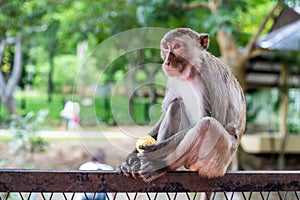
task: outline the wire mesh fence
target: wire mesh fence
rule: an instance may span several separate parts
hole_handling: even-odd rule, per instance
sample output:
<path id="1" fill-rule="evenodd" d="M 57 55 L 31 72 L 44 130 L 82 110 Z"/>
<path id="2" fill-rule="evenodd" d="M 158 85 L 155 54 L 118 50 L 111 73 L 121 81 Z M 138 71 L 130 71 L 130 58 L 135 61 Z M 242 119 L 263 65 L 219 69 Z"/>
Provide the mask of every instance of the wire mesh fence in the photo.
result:
<path id="1" fill-rule="evenodd" d="M 122 200 L 197 200 L 203 198 L 203 195 L 206 199 L 215 200 L 263 200 L 267 199 L 272 200 L 298 200 L 300 193 L 298 192 L 232 192 L 228 193 L 224 192 L 214 192 L 209 198 L 207 195 L 200 193 L 164 193 L 113 193 L 111 197 L 108 193 L 104 193 L 107 200 L 121 199 Z M 75 200 L 80 200 L 84 199 L 89 200 L 98 200 L 97 193 L 35 193 L 3 193 L 0 198 L 4 200 L 11 199 L 16 200 L 20 199 L 21 200 Z M 93 194 L 90 197 L 89 194 Z"/>
<path id="2" fill-rule="evenodd" d="M 141 180 L 123 176 L 114 172 L 84 171 L 65 171 L 33 170 L 0 170 L 0 200 L 80 200 L 84 199 L 95 200 L 99 199 L 102 194 L 108 200 L 118 199 L 123 200 L 186 200 L 206 199 L 227 200 L 292 200 L 300 198 L 300 171 L 249 171 L 229 172 L 223 177 L 212 179 L 208 179 L 191 172 L 172 172 L 157 180 L 150 183 L 145 183 Z"/>

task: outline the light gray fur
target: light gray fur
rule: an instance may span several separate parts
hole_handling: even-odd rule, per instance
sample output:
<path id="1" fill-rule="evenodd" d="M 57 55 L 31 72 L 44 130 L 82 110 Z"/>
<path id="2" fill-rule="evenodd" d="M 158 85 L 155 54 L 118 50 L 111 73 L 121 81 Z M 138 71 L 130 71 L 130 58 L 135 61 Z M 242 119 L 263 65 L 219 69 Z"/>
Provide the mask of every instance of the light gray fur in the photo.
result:
<path id="1" fill-rule="evenodd" d="M 128 176 L 130 174 L 134 176 L 138 173 L 143 180 L 149 182 L 161 176 L 169 170 L 175 170 L 181 166 L 185 166 L 193 171 L 198 171 L 199 174 L 210 178 L 224 175 L 238 147 L 240 140 L 245 128 L 246 119 L 245 115 L 246 109 L 245 99 L 240 85 L 227 67 L 220 60 L 209 53 L 205 50 L 208 45 L 208 34 L 202 35 L 205 40 L 199 42 L 199 34 L 192 30 L 183 28 L 171 31 L 165 35 L 161 42 L 162 47 L 161 51 L 161 55 L 164 60 L 163 68 L 166 74 L 171 77 L 168 78 L 166 95 L 163 101 L 163 113 L 160 119 L 149 134 L 157 139 L 159 143 L 156 145 L 144 146 L 145 152 L 137 154 L 136 150 L 126 157 L 117 170 Z M 178 49 L 172 46 L 174 41 L 178 41 L 184 50 Z M 174 66 L 181 58 L 184 62 L 178 64 L 178 66 Z M 183 63 L 187 63 L 184 68 L 181 67 Z"/>

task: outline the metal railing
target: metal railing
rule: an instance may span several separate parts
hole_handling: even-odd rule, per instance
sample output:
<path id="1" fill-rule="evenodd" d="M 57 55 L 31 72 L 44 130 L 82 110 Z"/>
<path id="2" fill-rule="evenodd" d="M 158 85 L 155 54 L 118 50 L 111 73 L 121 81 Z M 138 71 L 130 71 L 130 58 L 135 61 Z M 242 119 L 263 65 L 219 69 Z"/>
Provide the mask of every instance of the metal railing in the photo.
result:
<path id="1" fill-rule="evenodd" d="M 192 172 L 172 172 L 150 183 L 146 183 L 141 180 L 130 177 L 125 177 L 112 171 L 107 171 L 103 172 L 97 171 L 79 171 L 45 170 L 18 170 L 4 169 L 0 171 L 0 200 L 35 199 L 59 200 L 62 199 L 81 199 L 82 196 L 88 196 L 89 192 L 95 194 L 91 199 L 95 198 L 96 193 L 106 193 L 107 199 L 181 199 L 200 199 L 200 193 L 211 194 L 210 199 L 299 199 L 300 195 L 300 171 L 245 171 L 229 172 L 223 177 L 212 179 L 208 179 Z"/>

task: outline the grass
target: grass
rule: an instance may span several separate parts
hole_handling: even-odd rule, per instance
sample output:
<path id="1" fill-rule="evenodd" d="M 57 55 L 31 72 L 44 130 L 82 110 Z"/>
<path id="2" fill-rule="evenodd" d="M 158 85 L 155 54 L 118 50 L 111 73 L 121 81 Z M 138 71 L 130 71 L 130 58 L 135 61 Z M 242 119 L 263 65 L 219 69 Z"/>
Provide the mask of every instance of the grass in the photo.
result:
<path id="1" fill-rule="evenodd" d="M 46 93 L 44 93 L 36 91 L 33 91 L 29 93 L 19 92 L 16 93 L 15 98 L 17 106 L 17 114 L 19 114 L 23 115 L 27 113 L 32 111 L 36 113 L 40 110 L 45 110 L 45 109 L 49 110 L 48 118 L 49 120 L 49 124 L 52 125 L 56 125 L 60 123 L 62 119 L 60 115 L 60 111 L 62 110 L 64 106 L 64 102 L 65 98 L 67 98 L 65 95 L 61 94 L 56 94 L 56 93 L 52 95 L 52 100 L 49 104 L 47 100 L 48 97 Z"/>
<path id="2" fill-rule="evenodd" d="M 134 105 L 134 112 L 132 117 L 129 113 L 128 97 L 122 96 L 117 96 L 112 99 L 85 97 L 76 97 L 76 101 L 79 102 L 81 108 L 80 115 L 80 122 L 82 127 L 92 127 L 100 125 L 117 125 L 115 124 L 129 125 L 140 124 L 138 125 L 148 124 L 150 120 L 155 121 L 158 119 L 161 114 L 160 110 L 160 106 L 156 106 L 155 109 L 152 109 L 151 116 L 148 115 L 148 107 L 144 107 L 150 104 L 147 99 L 139 100 L 141 99 L 136 99 Z M 47 98 L 47 94 L 39 91 L 33 91 L 25 93 L 20 91 L 16 93 L 15 97 L 17 108 L 17 114 L 23 115 L 31 111 L 36 113 L 42 109 L 49 109 L 48 119 L 48 123 L 51 128 L 59 127 L 62 121 L 62 117 L 60 116 L 60 112 L 63 108 L 65 99 L 72 99 L 72 95 L 66 95 L 59 93 L 54 93 L 52 96 L 52 101 L 48 104 Z M 3 122 L 10 118 L 9 117 L 5 110 L 3 104 L 0 112 L 0 116 Z M 84 105 L 83 102 L 86 98 L 92 99 L 94 103 L 91 105 Z"/>

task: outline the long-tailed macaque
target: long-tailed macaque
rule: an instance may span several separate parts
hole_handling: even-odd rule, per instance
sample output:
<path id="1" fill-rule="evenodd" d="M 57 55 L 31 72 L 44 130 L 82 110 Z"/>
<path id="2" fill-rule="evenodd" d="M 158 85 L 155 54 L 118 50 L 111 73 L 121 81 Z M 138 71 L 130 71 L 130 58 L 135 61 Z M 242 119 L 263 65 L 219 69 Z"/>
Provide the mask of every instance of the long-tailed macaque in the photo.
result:
<path id="1" fill-rule="evenodd" d="M 183 166 L 192 171 L 197 171 L 201 176 L 205 176 L 209 178 L 218 177 L 224 175 L 238 147 L 240 140 L 245 128 L 246 119 L 245 117 L 246 107 L 243 92 L 239 84 L 228 68 L 217 58 L 206 51 L 209 43 L 209 39 L 208 34 L 200 34 L 188 28 L 178 28 L 167 33 L 161 40 L 161 56 L 164 61 L 162 65 L 164 73 L 168 76 L 167 89 L 165 97 L 162 105 L 163 113 L 160 119 L 149 134 L 157 140 L 158 144 L 143 146 L 139 147 L 145 151 L 143 153 L 139 153 L 135 150 L 124 159 L 117 169 L 117 171 L 127 176 L 141 177 L 144 181 L 149 182 L 163 175 L 168 171 L 177 169 Z"/>

